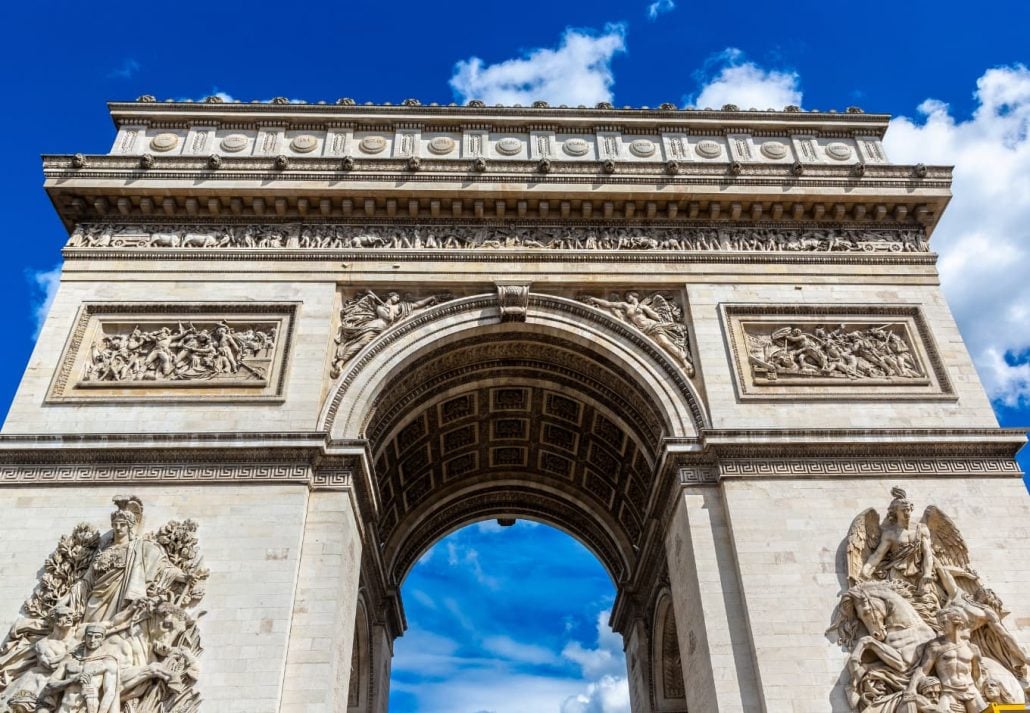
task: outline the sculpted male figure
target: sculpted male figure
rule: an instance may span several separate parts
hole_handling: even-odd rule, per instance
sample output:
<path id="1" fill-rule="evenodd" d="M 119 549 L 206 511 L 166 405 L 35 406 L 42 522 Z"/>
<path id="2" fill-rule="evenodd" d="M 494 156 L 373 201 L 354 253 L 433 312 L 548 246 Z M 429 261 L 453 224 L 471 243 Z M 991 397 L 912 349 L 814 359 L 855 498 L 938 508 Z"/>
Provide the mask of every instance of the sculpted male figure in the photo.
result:
<path id="1" fill-rule="evenodd" d="M 86 626 L 82 645 L 69 654 L 60 664 L 47 685 L 48 692 L 64 692 L 55 713 L 116 713 L 120 712 L 118 665 L 116 658 L 109 653 L 100 651 L 106 635 L 106 625 L 94 623 Z"/>
<path id="2" fill-rule="evenodd" d="M 941 701 L 945 710 L 951 710 L 956 704 L 967 713 L 980 713 L 988 706 L 976 685 L 981 676 L 981 656 L 979 648 L 969 641 L 969 623 L 961 607 L 949 606 L 939 610 L 938 619 L 943 629 L 943 634 L 926 644 L 921 661 L 913 674 L 902 701 L 910 705 L 905 713 L 915 713 L 918 709 L 916 705 L 920 683 L 933 674 L 941 683 Z"/>

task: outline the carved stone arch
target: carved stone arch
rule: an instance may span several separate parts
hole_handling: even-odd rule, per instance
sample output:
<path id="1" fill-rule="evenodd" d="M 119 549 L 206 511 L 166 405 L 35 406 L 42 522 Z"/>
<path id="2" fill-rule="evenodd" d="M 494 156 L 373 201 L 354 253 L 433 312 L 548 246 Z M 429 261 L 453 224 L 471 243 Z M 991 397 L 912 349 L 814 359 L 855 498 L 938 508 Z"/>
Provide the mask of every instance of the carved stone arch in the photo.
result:
<path id="1" fill-rule="evenodd" d="M 525 322 L 502 321 L 501 307 L 496 294 L 485 294 L 453 300 L 427 309 L 403 321 L 371 342 L 348 363 L 332 385 L 319 419 L 320 429 L 329 431 L 335 439 L 362 439 L 374 404 L 382 392 L 397 376 L 432 352 L 468 338 L 470 334 L 484 335 L 500 333 L 549 335 L 576 345 L 587 354 L 603 355 L 634 375 L 640 386 L 648 392 L 662 413 L 668 437 L 693 437 L 709 422 L 696 389 L 672 358 L 645 335 L 604 312 L 567 298 L 530 293 Z"/>
<path id="2" fill-rule="evenodd" d="M 356 610 L 349 682 L 347 700 L 347 713 L 370 713 L 372 709 L 372 702 L 374 689 L 372 651 L 372 639 L 371 622 L 365 600 L 364 592 L 359 592 Z"/>
<path id="3" fill-rule="evenodd" d="M 681 656 L 672 597 L 668 589 L 664 589 L 658 596 L 654 612 L 651 642 L 651 693 L 653 710 L 657 713 L 687 713 L 683 661 Z"/>

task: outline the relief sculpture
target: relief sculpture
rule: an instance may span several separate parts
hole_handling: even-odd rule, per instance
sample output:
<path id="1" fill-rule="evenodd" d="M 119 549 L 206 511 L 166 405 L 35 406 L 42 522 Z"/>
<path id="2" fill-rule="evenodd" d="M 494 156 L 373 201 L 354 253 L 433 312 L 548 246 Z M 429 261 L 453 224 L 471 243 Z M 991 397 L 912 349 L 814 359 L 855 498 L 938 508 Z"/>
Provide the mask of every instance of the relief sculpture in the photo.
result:
<path id="1" fill-rule="evenodd" d="M 853 520 L 847 539 L 848 588 L 841 597 L 832 628 L 848 653 L 846 693 L 850 706 L 857 713 L 981 713 L 989 703 L 1026 703 L 1028 656 L 1002 622 L 1009 612 L 971 566 L 967 546 L 955 523 L 936 506 L 927 506 L 919 523 L 912 520 L 913 505 L 902 488 L 895 488 L 884 520 L 870 507 Z"/>
<path id="2" fill-rule="evenodd" d="M 809 380 L 813 378 L 868 380 L 921 379 L 925 375 L 914 354 L 906 330 L 900 324 L 865 325 L 788 325 L 769 330 L 756 325 L 744 324 L 749 361 L 756 381 Z"/>
<path id="3" fill-rule="evenodd" d="M 388 292 L 385 300 L 369 289 L 343 302 L 341 310 L 339 335 L 336 339 L 337 348 L 331 368 L 331 378 L 337 378 L 342 371 L 342 367 L 372 341 L 392 327 L 416 312 L 431 306 L 452 299 L 451 295 L 441 294 L 419 299 L 408 296 L 402 297 L 398 292 Z"/>
<path id="4" fill-rule="evenodd" d="M 152 326 L 148 331 L 135 324 L 130 328 L 126 325 L 105 324 L 97 334 L 83 368 L 81 383 L 192 381 L 219 380 L 242 381 L 266 381 L 276 344 L 277 328 L 275 324 L 230 324 L 222 320 L 217 322 L 179 323 Z"/>
<path id="5" fill-rule="evenodd" d="M 628 323 L 653 340 L 672 356 L 689 378 L 695 374 L 688 344 L 687 331 L 683 319 L 683 311 L 673 298 L 656 293 L 641 300 L 638 292 L 626 292 L 625 297 L 615 293 L 607 300 L 594 297 L 582 297 L 581 301 L 608 312 L 621 321 Z"/>
<path id="6" fill-rule="evenodd" d="M 823 228 L 685 227 L 487 226 L 306 224 L 235 225 L 79 224 L 68 241 L 68 248 L 220 249 L 389 250 L 398 249 L 430 250 L 505 249 L 620 251 L 653 251 L 853 253 L 926 253 L 929 249 L 924 232 L 917 228 Z"/>
<path id="7" fill-rule="evenodd" d="M 116 511 L 111 515 L 111 530 L 102 536 L 91 524 L 79 524 L 71 535 L 62 537 L 43 567 L 43 574 L 0 649 L 0 712 L 9 713 L 197 713 L 201 700 L 194 686 L 199 674 L 198 660 L 201 650 L 194 609 L 204 595 L 204 582 L 208 577 L 197 548 L 196 525 L 192 520 L 168 522 L 156 532 L 141 534 L 144 504 L 135 496 L 115 496 Z"/>

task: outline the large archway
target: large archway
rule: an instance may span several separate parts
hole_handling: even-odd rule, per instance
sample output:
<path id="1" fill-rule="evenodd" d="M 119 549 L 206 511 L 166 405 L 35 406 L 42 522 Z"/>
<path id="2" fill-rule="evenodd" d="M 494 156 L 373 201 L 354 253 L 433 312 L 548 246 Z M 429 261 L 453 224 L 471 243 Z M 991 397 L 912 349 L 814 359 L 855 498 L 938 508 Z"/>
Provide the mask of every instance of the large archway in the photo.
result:
<path id="1" fill-rule="evenodd" d="M 400 611 L 399 586 L 419 556 L 440 538 L 469 523 L 486 519 L 528 519 L 548 523 L 572 535 L 596 555 L 614 581 L 622 607 L 640 610 L 625 622 L 646 622 L 634 641 L 649 640 L 656 589 L 639 583 L 643 545 L 654 511 L 667 440 L 696 436 L 705 419 L 696 394 L 680 367 L 648 337 L 603 312 L 570 299 L 530 295 L 525 321 L 502 321 L 496 295 L 483 295 L 454 300 L 404 321 L 366 346 L 341 374 L 322 418 L 335 439 L 364 442 L 374 509 L 375 557 L 388 594 Z M 650 644 L 639 647 L 641 687 L 653 690 Z M 651 710 L 641 702 L 633 710 Z"/>

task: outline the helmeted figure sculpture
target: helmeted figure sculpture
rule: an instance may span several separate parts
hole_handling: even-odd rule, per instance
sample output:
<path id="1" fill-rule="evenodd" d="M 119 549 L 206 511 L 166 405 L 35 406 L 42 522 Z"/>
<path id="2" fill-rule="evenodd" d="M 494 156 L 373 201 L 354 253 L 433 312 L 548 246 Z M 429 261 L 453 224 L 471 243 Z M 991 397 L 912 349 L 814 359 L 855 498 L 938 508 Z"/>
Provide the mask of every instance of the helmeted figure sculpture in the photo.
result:
<path id="1" fill-rule="evenodd" d="M 140 535 L 144 505 L 136 496 L 118 496 L 111 519 L 112 529 L 103 536 L 89 524 L 80 524 L 70 536 L 63 537 L 43 567 L 43 575 L 0 649 L 0 712 L 55 713 L 196 713 L 201 699 L 193 687 L 198 675 L 197 658 L 201 651 L 195 617 L 188 612 L 204 596 L 203 583 L 208 575 L 197 550 L 196 523 L 171 521 L 154 533 Z"/>
<path id="2" fill-rule="evenodd" d="M 913 506 L 903 489 L 893 488 L 887 516 L 882 520 L 872 507 L 853 519 L 847 538 L 848 589 L 842 594 L 833 626 L 842 645 L 849 651 L 847 697 L 853 710 L 860 713 L 917 713 L 956 710 L 981 711 L 987 702 L 1026 703 L 1028 657 L 1001 621 L 1008 613 L 971 566 L 967 546 L 954 522 L 934 505 L 926 508 L 920 522 L 912 521 Z"/>

